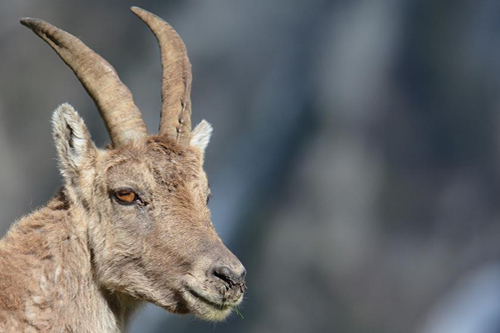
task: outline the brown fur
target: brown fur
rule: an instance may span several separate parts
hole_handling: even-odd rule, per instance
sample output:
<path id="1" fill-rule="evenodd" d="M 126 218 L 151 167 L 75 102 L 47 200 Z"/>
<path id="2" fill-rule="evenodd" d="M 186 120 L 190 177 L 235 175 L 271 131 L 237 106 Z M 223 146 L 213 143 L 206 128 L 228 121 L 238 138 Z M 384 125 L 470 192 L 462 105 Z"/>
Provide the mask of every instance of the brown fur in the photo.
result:
<path id="1" fill-rule="evenodd" d="M 193 130 L 192 146 L 180 145 L 170 138 L 158 136 L 131 143 L 116 149 L 100 150 L 95 147 L 82 120 L 69 105 L 63 105 L 54 113 L 54 133 L 64 185 L 59 194 L 44 207 L 15 223 L 0 244 L 0 331 L 5 332 L 121 332 L 135 309 L 144 301 L 152 302 L 172 312 L 181 313 L 192 313 L 204 319 L 221 320 L 242 300 L 244 268 L 235 256 L 224 246 L 213 228 L 206 202 L 209 190 L 203 167 L 203 142 L 208 142 L 207 130 Z M 125 206 L 117 202 L 113 192 L 121 188 L 131 188 L 142 198 L 140 203 Z M 227 266 L 240 276 L 240 280 L 222 279 L 213 274 L 213 266 Z"/>
<path id="2" fill-rule="evenodd" d="M 170 110 L 163 110 L 159 136 L 148 137 L 142 120 L 129 92 L 109 64 L 75 37 L 39 19 L 26 18 L 21 20 L 51 46 L 75 72 L 97 104 L 111 135 L 112 146 L 104 151 L 96 148 L 83 121 L 69 104 L 62 104 L 53 114 L 53 133 L 64 183 L 60 192 L 44 207 L 15 223 L 0 244 L 0 332 L 122 332 L 134 311 L 146 300 L 175 313 L 191 313 L 206 320 L 222 320 L 240 303 L 245 287 L 245 269 L 239 261 L 221 242 L 211 222 L 207 201 L 210 192 L 203 166 L 204 152 L 213 128 L 204 120 L 190 133 L 189 85 L 183 79 L 191 77 L 189 61 L 182 41 L 167 23 L 150 13 L 135 7 L 132 11 L 142 18 L 159 38 L 161 48 L 182 58 L 182 67 L 166 63 L 167 75 L 180 80 L 176 86 L 184 87 L 180 118 L 170 114 Z M 171 122 L 185 125 L 173 135 L 165 126 Z M 137 200 L 123 201 L 119 193 L 125 193 Z M 162 97 L 176 95 L 166 87 Z M 167 55 L 164 62 L 176 62 Z"/>

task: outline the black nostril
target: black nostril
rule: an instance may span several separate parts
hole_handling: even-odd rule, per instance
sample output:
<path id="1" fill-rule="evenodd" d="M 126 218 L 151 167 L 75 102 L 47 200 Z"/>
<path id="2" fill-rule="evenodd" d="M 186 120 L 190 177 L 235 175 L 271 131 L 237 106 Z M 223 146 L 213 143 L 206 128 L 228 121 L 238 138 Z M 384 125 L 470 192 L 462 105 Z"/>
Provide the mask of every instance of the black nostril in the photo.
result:
<path id="1" fill-rule="evenodd" d="M 234 268 L 224 265 L 213 265 L 210 271 L 212 276 L 217 280 L 224 282 L 226 288 L 231 289 L 237 286 L 243 291 L 246 287 L 245 283 L 246 269 L 241 265 L 237 265 L 240 267 Z"/>
<path id="2" fill-rule="evenodd" d="M 213 275 L 227 283 L 232 284 L 237 281 L 234 281 L 235 274 L 233 272 L 229 267 L 225 266 L 218 266 L 213 269 Z"/>
<path id="3" fill-rule="evenodd" d="M 215 280 L 223 282 L 226 290 L 227 291 L 231 290 L 234 295 L 232 296 L 240 295 L 245 292 L 246 288 L 245 280 L 246 272 L 245 268 L 241 264 L 239 269 L 235 270 L 227 266 L 222 266 L 217 265 L 212 267 L 211 273 Z"/>

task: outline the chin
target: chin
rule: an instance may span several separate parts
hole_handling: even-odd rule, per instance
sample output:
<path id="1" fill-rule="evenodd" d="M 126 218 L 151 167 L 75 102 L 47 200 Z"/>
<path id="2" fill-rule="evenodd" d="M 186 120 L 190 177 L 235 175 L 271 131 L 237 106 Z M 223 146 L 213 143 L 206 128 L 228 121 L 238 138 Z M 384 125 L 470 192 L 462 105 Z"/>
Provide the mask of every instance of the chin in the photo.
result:
<path id="1" fill-rule="evenodd" d="M 208 293 L 205 293 L 195 289 L 189 288 L 183 292 L 183 297 L 185 301 L 188 311 L 197 317 L 204 320 L 216 322 L 222 321 L 230 315 L 235 307 L 241 303 L 243 297 L 240 297 L 235 301 L 222 300 L 222 298 L 213 296 Z"/>

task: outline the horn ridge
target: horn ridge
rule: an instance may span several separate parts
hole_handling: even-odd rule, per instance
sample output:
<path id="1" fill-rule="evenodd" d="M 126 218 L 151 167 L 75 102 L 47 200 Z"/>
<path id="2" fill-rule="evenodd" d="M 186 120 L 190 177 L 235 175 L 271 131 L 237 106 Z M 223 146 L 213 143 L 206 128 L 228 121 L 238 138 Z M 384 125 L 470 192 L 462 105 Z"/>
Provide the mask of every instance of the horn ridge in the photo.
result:
<path id="1" fill-rule="evenodd" d="M 21 23 L 30 29 L 47 43 L 73 71 L 95 103 L 110 135 L 112 143 L 116 147 L 147 136 L 147 130 L 138 107 L 134 103 L 132 93 L 119 78 L 115 70 L 107 61 L 84 44 L 81 40 L 67 32 L 39 19 L 29 18 L 22 18 Z"/>
<path id="2" fill-rule="evenodd" d="M 131 11 L 143 21 L 148 26 L 155 36 L 159 44 L 162 68 L 162 107 L 159 130 L 159 134 L 168 136 L 175 139 L 180 143 L 188 144 L 190 139 L 191 125 L 191 101 L 190 96 L 192 80 L 191 66 L 184 43 L 178 34 L 169 24 L 159 17 L 145 10 L 138 7 L 131 7 Z"/>

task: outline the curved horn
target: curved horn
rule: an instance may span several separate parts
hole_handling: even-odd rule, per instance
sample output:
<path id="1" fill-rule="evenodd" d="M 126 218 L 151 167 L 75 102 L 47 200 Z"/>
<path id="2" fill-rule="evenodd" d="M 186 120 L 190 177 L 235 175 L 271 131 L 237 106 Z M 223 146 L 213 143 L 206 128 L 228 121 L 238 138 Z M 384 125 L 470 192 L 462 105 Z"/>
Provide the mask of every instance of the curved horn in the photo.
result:
<path id="1" fill-rule="evenodd" d="M 191 103 L 190 96 L 192 77 L 191 70 L 191 66 L 184 43 L 176 32 L 167 22 L 155 15 L 143 9 L 136 7 L 131 7 L 131 11 L 141 19 L 150 29 L 157 39 L 160 47 L 162 68 L 163 68 L 162 83 L 162 110 L 159 131 L 159 135 L 167 135 L 183 143 L 189 143 L 191 127 Z"/>
<path id="2" fill-rule="evenodd" d="M 76 37 L 40 19 L 22 18 L 21 23 L 32 30 L 52 47 L 61 58 L 74 72 L 97 106 L 107 128 L 114 147 L 119 146 L 136 139 L 147 137 L 147 130 L 138 108 L 134 103 L 131 92 L 120 80 L 114 68 L 104 59 L 92 50 Z"/>

